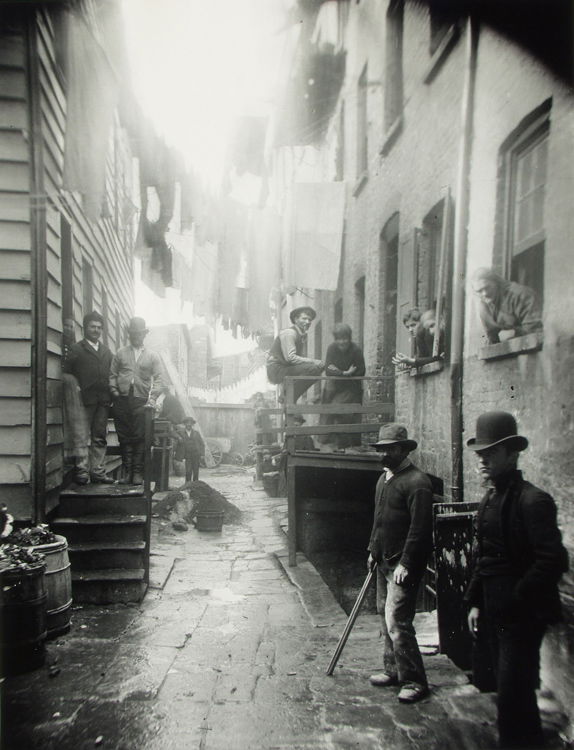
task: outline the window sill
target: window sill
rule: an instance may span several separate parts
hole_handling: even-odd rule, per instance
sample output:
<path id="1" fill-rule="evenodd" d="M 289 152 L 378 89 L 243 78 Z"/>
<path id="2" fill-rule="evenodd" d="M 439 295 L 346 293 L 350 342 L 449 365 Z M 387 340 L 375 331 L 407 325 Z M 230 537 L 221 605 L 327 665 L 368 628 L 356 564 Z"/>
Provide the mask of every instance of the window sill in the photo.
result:
<path id="1" fill-rule="evenodd" d="M 444 361 L 434 361 L 417 368 L 411 368 L 410 373 L 411 377 L 417 377 L 426 376 L 434 373 L 441 372 L 444 368 Z"/>
<path id="2" fill-rule="evenodd" d="M 460 29 L 458 24 L 453 24 L 448 30 L 440 44 L 433 54 L 430 61 L 429 67 L 423 79 L 425 84 L 430 84 L 435 78 L 449 54 L 451 50 L 457 42 L 460 35 Z"/>
<path id="3" fill-rule="evenodd" d="M 352 193 L 353 197 L 358 197 L 368 180 L 368 173 L 366 169 L 357 179 L 353 188 Z"/>
<path id="4" fill-rule="evenodd" d="M 383 143 L 380 149 L 380 156 L 386 156 L 393 146 L 398 137 L 401 133 L 403 129 L 404 119 L 402 112 L 394 121 L 390 127 L 385 133 Z"/>
<path id="5" fill-rule="evenodd" d="M 526 335 L 509 339 L 501 342 L 485 345 L 480 348 L 478 358 L 481 360 L 493 360 L 511 356 L 516 356 L 523 353 L 534 352 L 541 350 L 543 342 L 543 334 L 540 330 Z"/>

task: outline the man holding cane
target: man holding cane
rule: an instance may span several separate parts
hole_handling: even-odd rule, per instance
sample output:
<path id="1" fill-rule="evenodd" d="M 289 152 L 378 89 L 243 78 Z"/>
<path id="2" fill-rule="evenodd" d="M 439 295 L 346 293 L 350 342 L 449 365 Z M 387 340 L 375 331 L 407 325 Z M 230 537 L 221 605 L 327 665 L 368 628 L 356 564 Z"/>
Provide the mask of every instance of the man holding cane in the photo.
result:
<path id="1" fill-rule="evenodd" d="M 400 685 L 399 702 L 414 703 L 429 695 L 428 683 L 413 624 L 418 589 L 425 571 L 427 559 L 432 547 L 432 487 L 429 477 L 412 464 L 408 454 L 417 447 L 417 442 L 408 438 L 407 429 L 400 424 L 390 423 L 381 427 L 378 440 L 373 446 L 380 454 L 384 472 L 376 485 L 374 521 L 369 544 L 368 570 L 377 562 L 377 610 L 381 616 L 384 671 L 370 676 L 372 685 L 383 687 Z"/>

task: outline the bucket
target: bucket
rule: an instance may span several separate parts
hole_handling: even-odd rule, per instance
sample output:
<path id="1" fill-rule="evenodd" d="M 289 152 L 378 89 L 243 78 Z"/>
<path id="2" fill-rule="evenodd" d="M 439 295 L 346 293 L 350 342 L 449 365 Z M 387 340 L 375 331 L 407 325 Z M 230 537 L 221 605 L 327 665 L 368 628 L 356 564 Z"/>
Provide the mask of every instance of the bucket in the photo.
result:
<path id="1" fill-rule="evenodd" d="M 46 564 L 45 585 L 47 600 L 47 635 L 49 639 L 70 631 L 70 623 L 72 599 L 72 593 L 71 570 L 68 553 L 68 546 L 66 538 L 60 535 L 56 535 L 56 541 L 51 543 L 29 547 L 26 549 L 38 551 L 44 555 Z"/>
<path id="2" fill-rule="evenodd" d="M 278 497 L 279 493 L 279 472 L 273 472 L 263 473 L 263 487 L 265 491 L 268 496 L 273 498 Z"/>
<path id="3" fill-rule="evenodd" d="M 219 511 L 199 510 L 196 515 L 196 521 L 195 526 L 198 531 L 222 531 L 224 516 L 224 511 Z"/>
<path id="4" fill-rule="evenodd" d="M 45 563 L 42 563 L 24 570 L 9 569 L 0 572 L 0 671 L 3 676 L 17 674 L 39 668 L 45 661 L 46 619 L 46 596 L 44 584 Z"/>

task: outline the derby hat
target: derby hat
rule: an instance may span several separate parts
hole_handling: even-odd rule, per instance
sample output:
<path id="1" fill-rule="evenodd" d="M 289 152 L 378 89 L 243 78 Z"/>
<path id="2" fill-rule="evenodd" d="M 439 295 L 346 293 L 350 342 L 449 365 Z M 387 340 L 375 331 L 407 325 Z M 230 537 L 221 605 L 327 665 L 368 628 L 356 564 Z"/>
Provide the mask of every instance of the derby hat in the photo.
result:
<path id="1" fill-rule="evenodd" d="M 186 416 L 185 418 L 184 416 L 183 422 L 184 424 L 190 422 L 195 425 L 196 421 L 192 416 Z"/>
<path id="2" fill-rule="evenodd" d="M 128 333 L 130 332 L 139 333 L 147 333 L 148 331 L 146 324 L 144 319 L 140 317 L 134 317 L 130 319 L 127 329 Z"/>
<path id="3" fill-rule="evenodd" d="M 293 309 L 290 313 L 290 319 L 292 323 L 295 323 L 295 319 L 301 314 L 306 313 L 311 317 L 311 321 L 315 319 L 317 314 L 313 308 L 309 306 L 301 306 Z"/>
<path id="4" fill-rule="evenodd" d="M 525 450 L 528 445 L 528 441 L 526 437 L 517 434 L 517 426 L 515 418 L 510 413 L 502 411 L 492 411 L 481 414 L 477 419 L 476 426 L 476 436 L 468 439 L 466 443 L 467 447 L 475 451 L 480 451 L 504 443 L 511 443 L 515 449 L 520 451 Z"/>
<path id="5" fill-rule="evenodd" d="M 408 438 L 407 428 L 403 425 L 396 423 L 387 423 L 380 428 L 377 442 L 369 444 L 374 447 L 379 447 L 396 444 L 401 444 L 408 448 L 410 452 L 417 447 L 418 443 L 414 440 Z"/>

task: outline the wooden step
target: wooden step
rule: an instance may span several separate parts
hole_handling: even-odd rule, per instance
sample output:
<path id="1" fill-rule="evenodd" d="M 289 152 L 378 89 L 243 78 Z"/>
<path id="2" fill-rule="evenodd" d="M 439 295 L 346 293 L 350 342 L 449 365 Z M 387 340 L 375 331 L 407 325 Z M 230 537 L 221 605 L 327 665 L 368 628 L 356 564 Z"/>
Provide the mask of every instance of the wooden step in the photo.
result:
<path id="1" fill-rule="evenodd" d="M 147 513 L 151 502 L 139 491 L 109 494 L 102 492 L 81 492 L 67 491 L 60 494 L 58 515 L 65 517 L 75 517 L 89 515 L 138 515 Z M 97 488 L 103 485 L 96 485 Z"/>
<path id="2" fill-rule="evenodd" d="M 110 603 L 130 603 L 139 602 L 143 599 L 147 586 L 145 582 L 145 572 L 143 568 L 126 569 L 118 568 L 108 568 L 83 571 L 72 571 L 72 589 L 74 602 L 83 603 L 105 604 Z"/>
<path id="3" fill-rule="evenodd" d="M 146 531 L 146 515 L 98 515 L 94 514 L 74 517 L 60 517 L 54 520 L 52 527 L 53 531 L 66 537 L 70 545 L 78 544 L 107 542 L 118 542 L 145 541 Z"/>
<path id="4" fill-rule="evenodd" d="M 73 544 L 69 546 L 68 551 L 73 571 L 81 571 L 112 568 L 132 569 L 145 567 L 146 545 L 144 540 L 127 542 L 123 541 L 112 542 L 107 541 Z"/>

